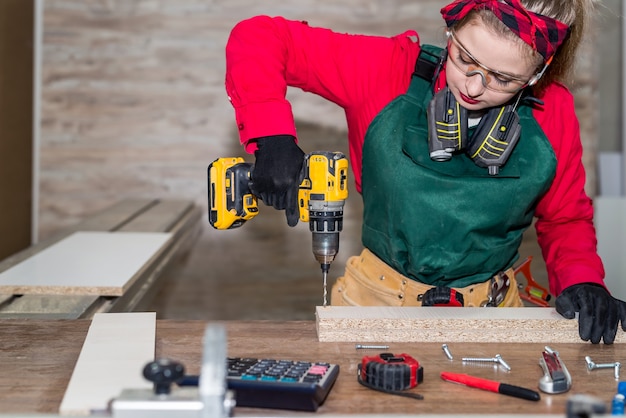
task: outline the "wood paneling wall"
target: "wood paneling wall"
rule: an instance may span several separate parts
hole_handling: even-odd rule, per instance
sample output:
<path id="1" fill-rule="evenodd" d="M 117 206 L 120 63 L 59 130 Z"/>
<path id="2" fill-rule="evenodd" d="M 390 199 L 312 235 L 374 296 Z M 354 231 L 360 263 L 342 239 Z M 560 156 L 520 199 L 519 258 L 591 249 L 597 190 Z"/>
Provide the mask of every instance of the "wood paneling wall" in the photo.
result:
<path id="1" fill-rule="evenodd" d="M 1 0 L 0 5 L 0 163 L 0 260 L 30 245 L 31 241 L 32 197 L 33 90 L 34 36 L 34 0 Z"/>
<path id="2" fill-rule="evenodd" d="M 224 90 L 224 47 L 230 30 L 239 20 L 258 14 L 279 15 L 308 21 L 312 26 L 329 26 L 339 31 L 391 35 L 413 28 L 419 31 L 423 42 L 443 43 L 443 23 L 438 10 L 449 0 L 343 0 L 45 0 L 41 137 L 40 237 L 77 221 L 125 197 L 177 197 L 194 200 L 205 206 L 207 165 L 216 157 L 244 155 L 237 138 L 233 112 Z M 295 91 L 289 91 L 297 121 L 319 127 L 345 130 L 343 110 L 318 98 Z M 574 88 L 577 95 L 585 145 L 591 151 L 595 142 L 595 109 L 597 85 L 592 64 L 581 65 Z M 590 177 L 589 183 L 593 193 L 593 154 L 586 156 Z M 593 64 L 593 48 L 588 47 L 580 62 Z M 321 133 L 315 147 L 324 147 Z M 302 145 L 305 150 L 313 150 L 304 140 Z"/>

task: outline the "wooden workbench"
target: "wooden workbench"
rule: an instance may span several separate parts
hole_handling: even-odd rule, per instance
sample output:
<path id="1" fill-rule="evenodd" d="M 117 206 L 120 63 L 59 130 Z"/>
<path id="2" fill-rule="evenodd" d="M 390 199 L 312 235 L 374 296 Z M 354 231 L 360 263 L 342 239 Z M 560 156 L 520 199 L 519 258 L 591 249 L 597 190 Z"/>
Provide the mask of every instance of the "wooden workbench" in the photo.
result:
<path id="1" fill-rule="evenodd" d="M 444 382 L 438 377 L 441 371 L 461 372 L 535 389 L 542 374 L 537 362 L 545 346 L 535 343 L 520 344 L 502 343 L 450 343 L 449 347 L 455 359 L 451 361 L 444 356 L 440 343 L 391 343 L 390 352 L 411 354 L 424 367 L 424 380 L 415 391 L 425 396 L 421 401 L 376 392 L 359 385 L 356 379 L 357 366 L 364 355 L 375 355 L 380 351 L 356 350 L 354 343 L 318 342 L 314 321 L 274 322 L 253 321 L 249 322 L 226 322 L 229 356 L 258 357 L 324 361 L 339 364 L 341 369 L 338 379 L 328 398 L 315 414 L 527 414 L 552 414 L 564 416 L 568 396 L 581 393 L 601 398 L 609 406 L 617 384 L 612 369 L 587 371 L 584 358 L 587 354 L 596 362 L 623 361 L 626 357 L 626 347 L 622 344 L 611 345 L 573 344 L 550 344 L 558 352 L 574 378 L 571 392 L 557 395 L 542 394 L 539 402 L 527 401 Z M 5 413 L 57 413 L 58 409 L 90 324 L 89 320 L 15 320 L 0 320 L 0 412 Z M 191 375 L 199 373 L 202 351 L 201 341 L 207 322 L 158 320 L 156 336 L 156 355 L 181 361 Z M 494 366 L 463 365 L 461 357 L 491 357 L 499 353 L 513 369 L 509 372 Z M 244 408 L 235 408 L 235 416 L 306 416 L 312 413 Z"/>

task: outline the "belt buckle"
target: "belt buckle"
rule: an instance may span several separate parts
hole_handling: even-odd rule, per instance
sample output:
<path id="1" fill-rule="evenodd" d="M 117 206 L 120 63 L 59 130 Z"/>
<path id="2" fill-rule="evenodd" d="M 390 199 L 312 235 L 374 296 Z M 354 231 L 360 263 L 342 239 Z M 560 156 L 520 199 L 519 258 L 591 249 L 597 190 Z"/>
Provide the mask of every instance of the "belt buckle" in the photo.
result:
<path id="1" fill-rule="evenodd" d="M 484 306 L 491 307 L 496 307 L 500 305 L 504 300 L 509 289 L 510 285 L 510 280 L 507 274 L 501 271 L 500 271 L 490 279 L 490 283 L 488 296 L 488 300 Z"/>

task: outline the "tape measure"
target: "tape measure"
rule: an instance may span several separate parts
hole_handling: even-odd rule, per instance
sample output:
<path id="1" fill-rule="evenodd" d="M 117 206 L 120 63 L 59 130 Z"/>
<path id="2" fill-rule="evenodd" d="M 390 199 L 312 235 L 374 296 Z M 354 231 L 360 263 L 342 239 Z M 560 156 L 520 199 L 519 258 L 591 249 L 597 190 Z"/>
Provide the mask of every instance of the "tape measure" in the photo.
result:
<path id="1" fill-rule="evenodd" d="M 409 355 L 404 353 L 398 355 L 391 353 L 382 353 L 377 356 L 364 356 L 358 368 L 358 382 L 369 388 L 387 393 L 419 399 L 424 399 L 421 395 L 413 393 L 405 393 L 401 391 L 413 388 L 423 381 L 423 367 L 420 366 L 418 361 Z"/>
<path id="2" fill-rule="evenodd" d="M 450 287 L 442 286 L 436 286 L 428 290 L 423 294 L 417 296 L 417 300 L 421 302 L 422 306 L 449 306 L 464 307 L 464 299 L 463 294 Z"/>

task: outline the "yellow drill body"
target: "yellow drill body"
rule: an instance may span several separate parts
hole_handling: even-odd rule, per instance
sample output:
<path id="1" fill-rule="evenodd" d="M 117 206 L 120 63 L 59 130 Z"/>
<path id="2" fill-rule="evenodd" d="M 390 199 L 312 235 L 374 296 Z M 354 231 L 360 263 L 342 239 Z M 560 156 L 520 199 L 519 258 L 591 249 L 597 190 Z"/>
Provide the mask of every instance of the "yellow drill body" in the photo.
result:
<path id="1" fill-rule="evenodd" d="M 322 152 L 318 151 L 306 155 L 303 167 L 304 176 L 299 189 L 298 203 L 300 210 L 300 221 L 308 222 L 313 241 L 313 254 L 322 267 L 323 271 L 327 272 L 339 249 L 339 233 L 342 229 L 343 223 L 343 207 L 348 195 L 347 175 L 348 171 L 348 159 L 340 152 Z"/>
<path id="2" fill-rule="evenodd" d="M 300 221 L 309 223 L 309 228 L 312 233 L 312 251 L 324 274 L 324 283 L 329 268 L 339 249 L 339 234 L 343 226 L 343 207 L 348 195 L 348 160 L 342 152 L 315 151 L 306 155 L 302 170 L 298 196 L 298 202 Z M 217 229 L 232 229 L 242 225 L 259 213 L 257 199 L 249 189 L 250 174 L 254 166 L 239 157 L 234 158 L 219 158 L 210 164 L 208 170 L 208 185 L 209 219 L 211 225 Z"/>

